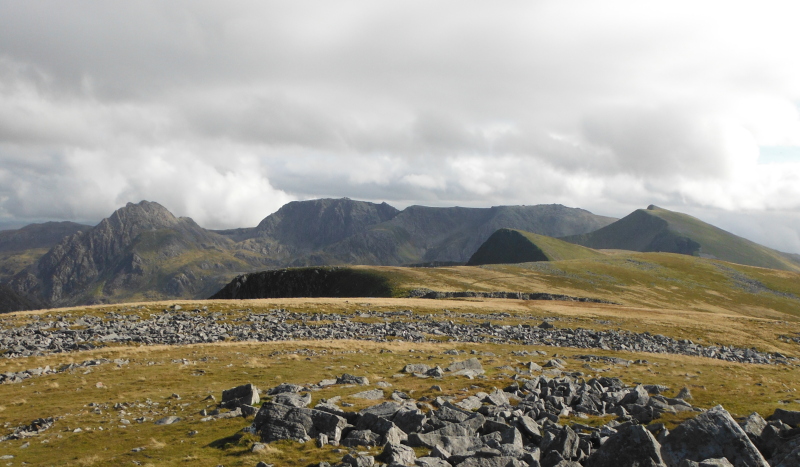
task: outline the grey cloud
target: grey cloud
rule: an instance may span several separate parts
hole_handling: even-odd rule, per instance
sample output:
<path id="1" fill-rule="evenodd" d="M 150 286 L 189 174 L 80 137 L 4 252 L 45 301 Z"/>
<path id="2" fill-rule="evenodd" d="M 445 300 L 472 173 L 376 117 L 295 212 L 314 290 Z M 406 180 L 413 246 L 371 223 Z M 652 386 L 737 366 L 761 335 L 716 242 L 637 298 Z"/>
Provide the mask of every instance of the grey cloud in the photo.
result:
<path id="1" fill-rule="evenodd" d="M 124 202 L 153 199 L 208 226 L 221 227 L 254 222 L 289 199 L 344 196 L 398 204 L 467 205 L 561 203 L 619 216 L 653 202 L 680 210 L 707 209 L 711 212 L 739 212 L 745 209 L 797 209 L 786 199 L 800 199 L 800 164 L 765 168 L 748 159 L 748 150 L 758 150 L 758 128 L 775 128 L 770 118 L 747 112 L 748 100 L 769 99 L 771 107 L 800 101 L 800 67 L 791 58 L 797 29 L 769 6 L 743 7 L 722 3 L 708 6 L 681 2 L 658 5 L 622 0 L 610 2 L 504 2 L 490 7 L 474 1 L 423 3 L 394 2 L 234 1 L 186 0 L 166 3 L 154 1 L 0 2 L 0 219 L 101 218 Z M 784 133 L 770 135 L 771 139 L 800 143 L 788 111 Z M 752 231 L 761 238 L 794 248 L 791 236 Z M 786 228 L 800 230 L 800 222 L 787 214 Z M 259 199 L 255 210 L 246 200 Z"/>

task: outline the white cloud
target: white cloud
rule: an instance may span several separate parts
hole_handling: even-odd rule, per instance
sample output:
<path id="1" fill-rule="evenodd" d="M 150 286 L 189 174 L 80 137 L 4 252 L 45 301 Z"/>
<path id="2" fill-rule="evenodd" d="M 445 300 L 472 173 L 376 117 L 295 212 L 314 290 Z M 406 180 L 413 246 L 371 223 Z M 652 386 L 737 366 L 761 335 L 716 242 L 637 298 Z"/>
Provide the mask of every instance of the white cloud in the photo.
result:
<path id="1" fill-rule="evenodd" d="M 152 199 L 211 228 L 252 225 L 289 199 L 340 196 L 404 204 L 465 205 L 560 203 L 618 216 L 653 203 L 730 222 L 735 213 L 745 219 L 765 217 L 781 225 L 781 236 L 750 228 L 755 239 L 783 249 L 797 248 L 791 231 L 800 231 L 800 169 L 793 163 L 758 165 L 760 146 L 800 147 L 800 62 L 794 49 L 800 40 L 796 2 L 636 2 L 632 0 L 486 3 L 471 1 L 421 2 L 187 1 L 122 1 L 110 6 L 87 1 L 0 2 L 0 217 L 13 221 L 48 218 L 100 219 L 129 200 Z"/>

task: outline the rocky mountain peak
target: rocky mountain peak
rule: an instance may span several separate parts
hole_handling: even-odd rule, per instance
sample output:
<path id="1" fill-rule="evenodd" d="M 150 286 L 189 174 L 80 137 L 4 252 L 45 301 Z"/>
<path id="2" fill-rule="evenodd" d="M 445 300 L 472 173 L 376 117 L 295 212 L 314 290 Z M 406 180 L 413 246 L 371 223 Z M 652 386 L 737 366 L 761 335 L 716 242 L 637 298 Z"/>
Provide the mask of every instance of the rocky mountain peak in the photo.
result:
<path id="1" fill-rule="evenodd" d="M 267 217 L 255 228 L 256 236 L 268 236 L 283 242 L 302 248 L 313 248 L 337 242 L 368 227 L 394 218 L 400 211 L 386 203 L 378 204 L 343 198 L 339 199 L 322 199 L 292 202 L 285 205 L 275 213 Z"/>
<path id="2" fill-rule="evenodd" d="M 161 205 L 155 202 L 144 200 L 138 203 L 127 203 L 126 206 L 117 210 L 108 218 L 101 221 L 100 225 L 104 224 L 109 228 L 120 233 L 124 232 L 131 233 L 135 230 L 153 230 L 164 228 L 174 227 L 180 221 L 171 212 Z"/>

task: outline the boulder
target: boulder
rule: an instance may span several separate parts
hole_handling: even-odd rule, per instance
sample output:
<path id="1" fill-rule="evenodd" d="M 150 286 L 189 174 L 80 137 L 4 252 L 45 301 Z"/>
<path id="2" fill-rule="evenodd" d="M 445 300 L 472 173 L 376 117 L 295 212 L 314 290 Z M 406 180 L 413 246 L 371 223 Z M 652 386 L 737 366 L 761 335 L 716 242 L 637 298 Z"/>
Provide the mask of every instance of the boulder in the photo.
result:
<path id="1" fill-rule="evenodd" d="M 247 384 L 222 391 L 222 397 L 220 405 L 224 407 L 231 408 L 239 407 L 241 405 L 249 405 L 254 406 L 260 402 L 260 398 L 258 393 L 258 389 L 252 384 Z"/>
<path id="2" fill-rule="evenodd" d="M 160 419 L 154 422 L 155 425 L 169 425 L 177 422 L 181 420 L 182 419 L 176 416 L 168 416 Z"/>
<path id="3" fill-rule="evenodd" d="M 478 359 L 473 357 L 467 360 L 454 362 L 449 365 L 445 370 L 449 372 L 456 372 L 462 370 L 473 370 L 482 371 L 483 367 Z"/>
<path id="4" fill-rule="evenodd" d="M 351 395 L 351 397 L 360 399 L 373 400 L 380 400 L 386 398 L 382 389 L 376 389 L 378 388 L 370 390 L 364 391 L 357 393 Z"/>
<path id="5" fill-rule="evenodd" d="M 377 434 L 369 430 L 351 430 L 345 438 L 341 439 L 340 443 L 344 446 L 350 447 L 365 446 L 365 447 L 372 446 L 376 446 L 380 445 L 380 435 Z"/>
<path id="6" fill-rule="evenodd" d="M 356 376 L 348 374 L 344 374 L 336 379 L 336 384 L 345 384 L 350 385 L 348 384 L 363 385 L 369 385 L 369 381 L 367 377 Z"/>
<path id="7" fill-rule="evenodd" d="M 386 443 L 382 452 L 377 459 L 387 464 L 392 465 L 396 464 L 404 466 L 414 466 L 417 458 L 414 450 L 410 447 L 404 445 L 391 443 Z"/>
<path id="8" fill-rule="evenodd" d="M 430 368 L 427 364 L 422 364 L 416 363 L 418 364 L 406 364 L 402 371 L 405 373 L 419 373 L 423 374 L 427 372 Z"/>
<path id="9" fill-rule="evenodd" d="M 770 463 L 775 467 L 783 467 L 796 466 L 800 465 L 800 435 L 795 436 L 782 442 L 779 446 L 775 448 L 772 456 L 770 459 Z"/>
<path id="10" fill-rule="evenodd" d="M 301 408 L 306 407 L 311 403 L 311 394 L 307 393 L 302 395 L 292 392 L 283 392 L 285 393 L 280 393 L 273 396 L 272 401 L 279 404 L 288 406 Z"/>
<path id="11" fill-rule="evenodd" d="M 578 457 L 579 439 L 576 433 L 568 426 L 564 426 L 546 448 L 548 452 L 555 451 L 565 460 L 570 460 Z"/>
<path id="12" fill-rule="evenodd" d="M 692 460 L 697 462 L 708 459 L 725 457 L 737 467 L 769 467 L 767 463 L 742 429 L 722 406 L 717 406 L 678 426 L 666 437 L 661 450 L 662 458 L 669 467 L 676 466 L 684 459 Z"/>
<path id="13" fill-rule="evenodd" d="M 458 464 L 458 467 L 528 467 L 526 464 L 512 457 L 499 456 L 497 457 L 471 457 Z"/>
<path id="14" fill-rule="evenodd" d="M 330 413 L 312 409 L 292 407 L 270 402 L 263 405 L 254 418 L 252 429 L 261 436 L 262 442 L 270 442 L 285 439 L 306 442 L 320 434 L 325 434 L 332 443 L 339 442 L 342 432 L 347 423 L 344 418 Z"/>
<path id="15" fill-rule="evenodd" d="M 590 456 L 585 464 L 586 467 L 666 467 L 660 453 L 661 447 L 649 430 L 639 425 L 631 425 L 619 431 L 613 435 L 596 451 Z"/>
<path id="16" fill-rule="evenodd" d="M 266 394 L 270 396 L 285 393 L 295 393 L 300 392 L 305 388 L 299 385 L 287 383 L 281 383 L 281 384 L 268 390 Z"/>
<path id="17" fill-rule="evenodd" d="M 769 418 L 769 420 L 779 420 L 788 425 L 792 427 L 797 427 L 800 423 L 800 411 L 791 411 L 777 408 L 773 414 Z"/>
<path id="18" fill-rule="evenodd" d="M 392 420 L 397 427 L 407 434 L 421 431 L 427 420 L 427 416 L 420 410 L 413 406 L 405 406 L 398 410 L 392 419 Z"/>
<path id="19" fill-rule="evenodd" d="M 342 463 L 351 467 L 373 467 L 375 463 L 373 456 L 364 455 L 356 454 L 358 455 L 347 454 L 342 458 Z"/>
<path id="20" fill-rule="evenodd" d="M 416 462 L 416 466 L 421 467 L 452 467 L 452 465 L 448 462 L 446 460 L 435 457 L 420 457 L 422 458 L 417 458 Z"/>

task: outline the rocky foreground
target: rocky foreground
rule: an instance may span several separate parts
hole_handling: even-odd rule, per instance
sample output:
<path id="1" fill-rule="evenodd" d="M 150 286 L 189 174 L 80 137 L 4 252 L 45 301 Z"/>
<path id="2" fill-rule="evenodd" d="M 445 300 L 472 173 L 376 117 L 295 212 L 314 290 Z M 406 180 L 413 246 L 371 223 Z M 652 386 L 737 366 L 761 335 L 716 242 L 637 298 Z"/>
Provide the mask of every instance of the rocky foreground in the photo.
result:
<path id="1" fill-rule="evenodd" d="M 335 385 L 369 385 L 367 378 L 345 374 L 338 378 L 308 385 L 282 384 L 261 393 L 269 400 L 256 408 L 262 402 L 258 389 L 251 384 L 223 391 L 220 407 L 229 410 L 206 418 L 255 415 L 246 430 L 261 439 L 251 447 L 255 452 L 266 448 L 266 443 L 282 440 L 340 446 L 344 454 L 337 466 L 367 467 L 377 465 L 435 467 L 588 467 L 797 466 L 800 460 L 800 413 L 778 409 L 768 422 L 755 412 L 738 423 L 721 405 L 705 411 L 690 404 L 691 394 L 684 388 L 676 399 L 662 396 L 663 386 L 625 386 L 620 379 L 604 377 L 587 380 L 568 375 L 553 378 L 541 373 L 541 368 L 532 361 L 511 386 L 488 393 L 477 392 L 457 401 L 449 396 L 415 401 L 400 391 L 391 392 L 391 401 L 386 401 L 383 387 L 362 391 L 349 397 L 376 400 L 376 404 L 354 413 L 339 407 L 340 396 L 312 403 L 312 391 Z M 417 377 L 466 376 L 473 379 L 484 373 L 480 362 L 474 358 L 453 363 L 445 369 L 410 363 L 402 371 Z M 663 415 L 689 411 L 700 413 L 671 431 L 657 420 Z M 612 415 L 616 418 L 599 427 L 577 422 L 561 424 L 562 417 L 570 416 L 587 419 L 591 416 Z M 381 447 L 380 454 L 374 457 L 368 447 Z M 330 467 L 328 462 L 319 462 L 319 467 Z"/>
<path id="2" fill-rule="evenodd" d="M 0 354 L 7 358 L 23 357 L 90 349 L 113 344 L 178 345 L 229 341 L 270 341 L 349 339 L 381 342 L 398 339 L 413 342 L 441 342 L 445 337 L 454 342 L 536 345 L 577 348 L 676 354 L 713 358 L 732 362 L 766 364 L 794 364 L 797 360 L 780 354 L 727 346 L 701 345 L 686 339 L 680 340 L 661 335 L 612 330 L 599 331 L 577 328 L 555 327 L 550 320 L 535 324 L 499 325 L 491 322 L 508 318 L 509 314 L 480 314 L 445 312 L 437 314 L 415 313 L 411 310 L 395 312 L 362 311 L 355 314 L 294 313 L 284 309 L 275 309 L 265 313 L 248 313 L 246 309 L 234 316 L 198 309 L 184 311 L 177 305 L 158 313 L 147 312 L 148 316 L 107 312 L 104 317 L 82 315 L 74 317 L 69 314 L 31 316 L 33 321 L 23 326 L 14 326 L 0 319 Z"/>

